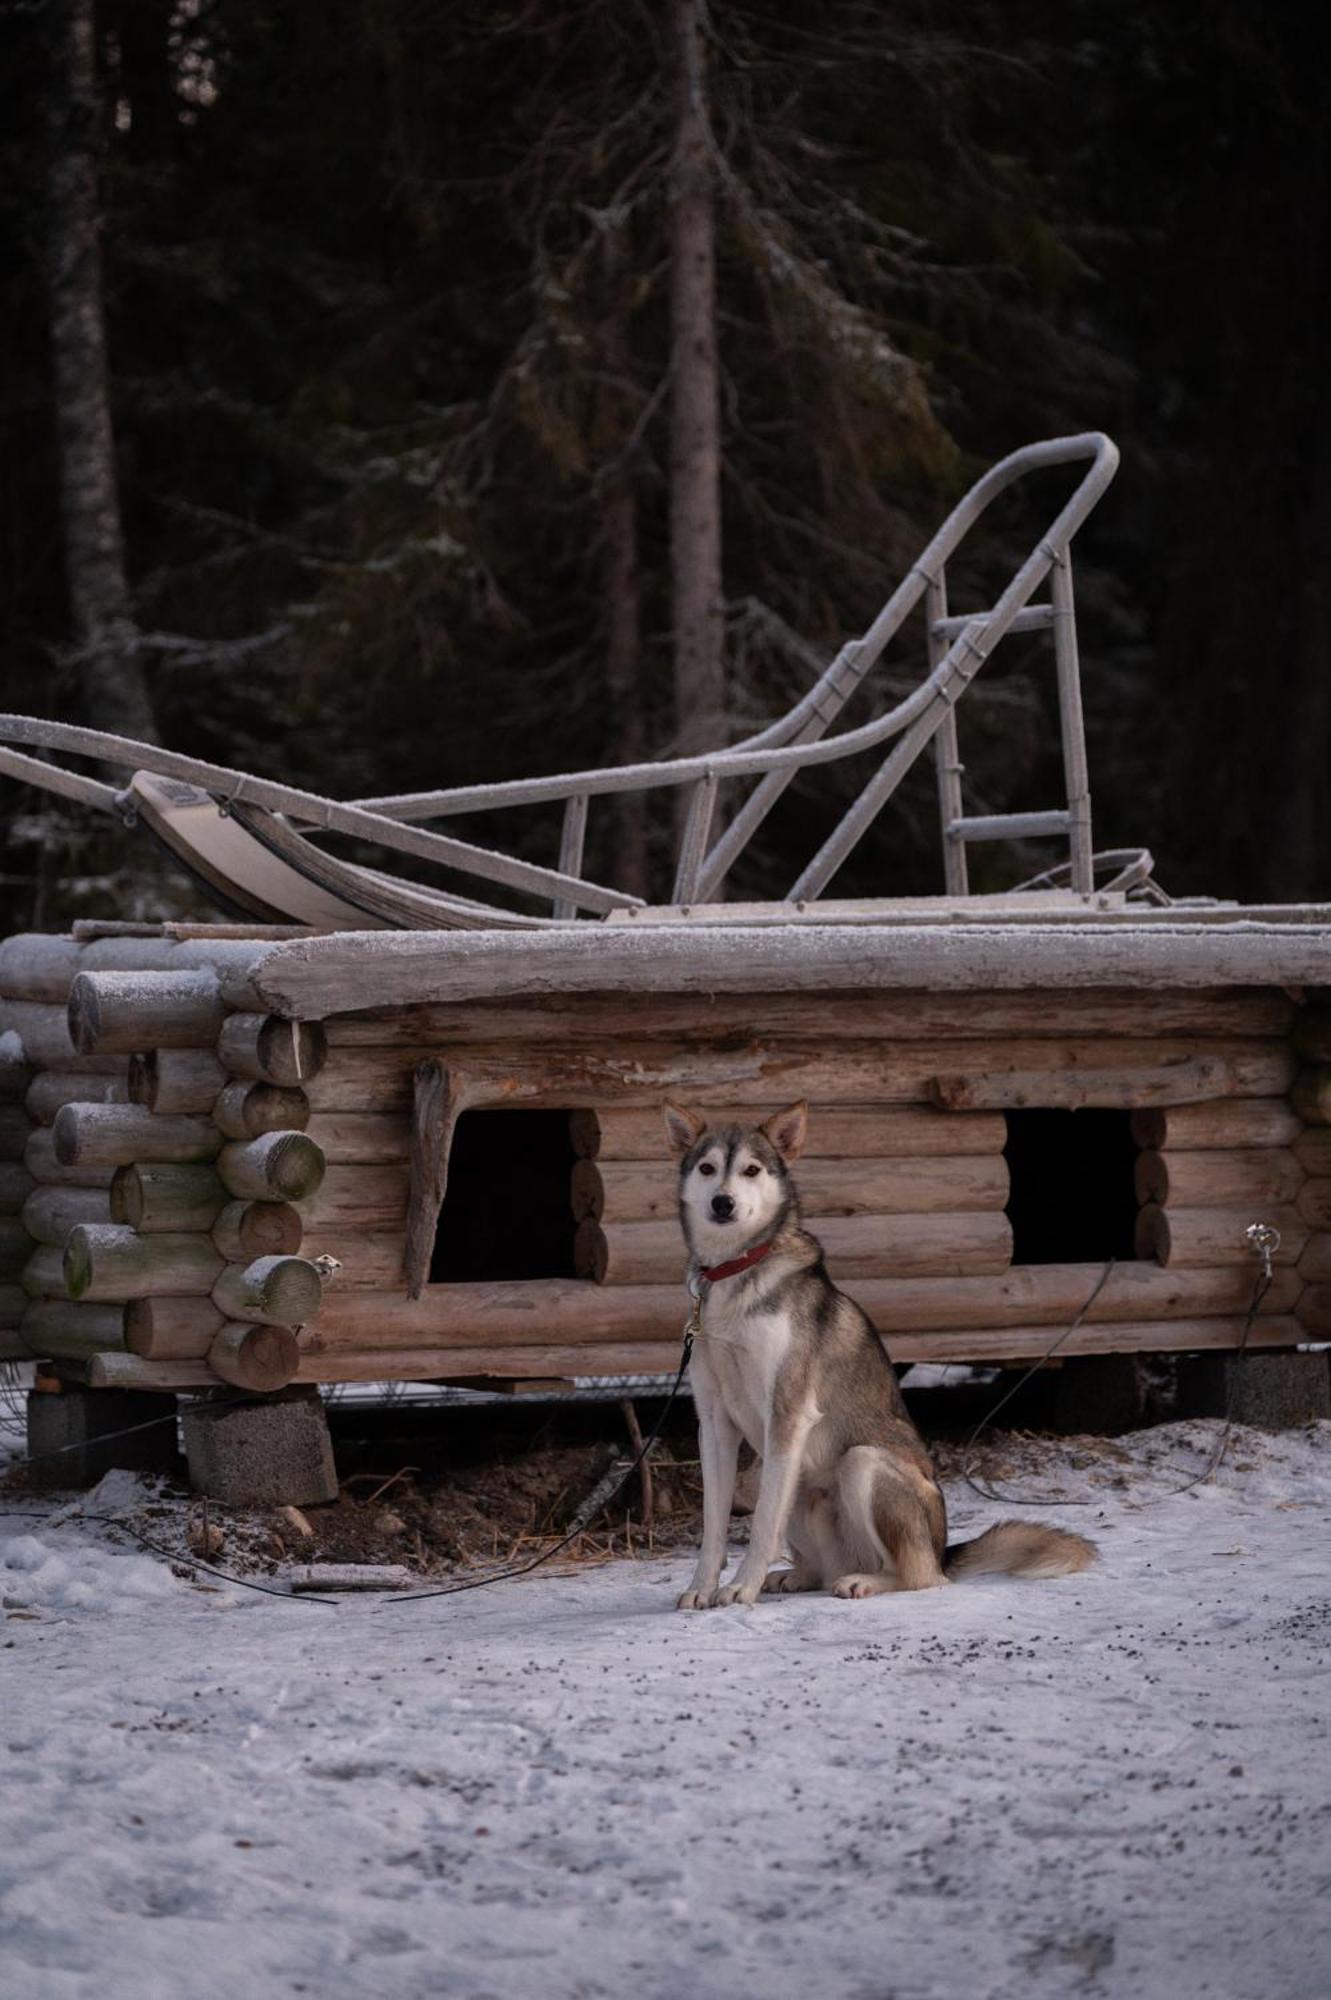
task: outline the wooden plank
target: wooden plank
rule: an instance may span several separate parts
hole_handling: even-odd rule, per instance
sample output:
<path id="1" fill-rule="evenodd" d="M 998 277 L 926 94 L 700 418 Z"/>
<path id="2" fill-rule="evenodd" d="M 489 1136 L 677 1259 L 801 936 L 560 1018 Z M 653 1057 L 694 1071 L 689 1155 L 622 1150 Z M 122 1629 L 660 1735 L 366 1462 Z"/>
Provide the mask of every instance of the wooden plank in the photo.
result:
<path id="1" fill-rule="evenodd" d="M 819 1222 L 817 1233 L 833 1268 L 843 1277 L 1000 1273 L 1011 1261 L 1012 1231 L 1006 1215 L 998 1211 L 960 1215 L 910 1215 L 831 1217 Z M 685 1254 L 677 1222 L 639 1222 L 603 1226 L 586 1220 L 578 1226 L 574 1255 L 579 1274 L 609 1286 L 667 1282 L 685 1269 Z"/>
<path id="2" fill-rule="evenodd" d="M 872 1214 L 962 1213 L 1004 1208 L 1009 1194 L 1009 1171 L 1001 1152 L 971 1156 L 933 1156 L 919 1160 L 801 1160 L 797 1177 L 802 1210 L 810 1218 Z M 572 1190 L 574 1216 L 612 1223 L 675 1218 L 678 1204 L 677 1174 L 671 1161 L 647 1164 L 579 1160 L 574 1167 Z"/>
<path id="3" fill-rule="evenodd" d="M 1001 1114 L 944 1114 L 931 1106 L 896 1108 L 840 1106 L 812 1101 L 802 1159 L 837 1159 L 914 1158 L 933 1155 L 1002 1153 L 1007 1137 L 1007 1125 Z M 570 1137 L 579 1158 L 648 1164 L 672 1157 L 665 1139 L 660 1104 L 647 1108 L 603 1106 L 570 1114 Z M 708 1115 L 713 1125 L 753 1123 L 753 1106 L 724 1105 L 710 1107 Z"/>
<path id="4" fill-rule="evenodd" d="M 428 1280 L 438 1222 L 447 1189 L 451 1146 L 457 1118 L 467 1098 L 466 1086 L 456 1073 L 432 1058 L 418 1064 L 413 1075 L 410 1163 L 403 1265 L 407 1290 L 416 1298 Z"/>
<path id="5" fill-rule="evenodd" d="M 956 1043 L 801 1045 L 755 1041 L 734 1050 L 673 1048 L 645 1043 L 623 1043 L 595 1049 L 471 1050 L 455 1070 L 473 1105 L 563 1108 L 607 1104 L 655 1106 L 666 1096 L 701 1105 L 777 1105 L 796 1097 L 842 1105 L 925 1103 L 933 1078 L 956 1070 Z M 1128 1104 L 1177 1089 L 1269 1098 L 1289 1088 L 1294 1061 L 1283 1044 L 1257 1041 L 1204 1044 L 1161 1039 L 1097 1043 L 1068 1039 L 970 1044 L 965 1056 L 975 1075 L 1004 1077 L 1023 1071 L 1067 1079 L 1070 1093 L 1079 1074 L 1105 1072 L 1122 1081 Z M 401 1111 L 410 1108 L 413 1065 L 409 1051 L 345 1048 L 331 1052 L 327 1065 L 306 1086 L 312 1111 Z M 1203 1081 L 1201 1065 L 1222 1064 L 1224 1073 Z"/>
<path id="6" fill-rule="evenodd" d="M 1178 1103 L 1235 1094 L 1237 1086 L 1229 1063 L 1212 1059 L 1138 1071 L 1110 1068 L 1058 1071 L 1025 1069 L 1002 1072 L 940 1073 L 929 1080 L 927 1095 L 940 1109 L 966 1111 L 1043 1107 L 1073 1109 L 1091 1107 L 1134 1109 L 1143 1105 Z"/>
<path id="7" fill-rule="evenodd" d="M 1005 1036 L 1094 1037 L 1140 1033 L 1141 1009 L 1136 994 L 1110 991 L 992 994 L 918 991 L 898 994 L 847 992 L 776 992 L 642 995 L 633 1012 L 635 1034 L 687 1043 L 783 1036 L 796 1039 L 915 1040 L 950 1038 L 989 1040 Z M 522 1045 L 615 1040 L 623 1032 L 623 1000 L 594 993 L 561 994 L 540 999 L 512 998 L 481 1004 L 385 1007 L 334 1016 L 324 1023 L 328 1046 L 449 1050 L 514 1040 Z M 1151 1000 L 1150 1025 L 1157 1036 L 1287 1038 L 1296 1012 L 1291 1001 L 1278 989 L 1256 987 L 1160 994 Z"/>
<path id="8" fill-rule="evenodd" d="M 595 1348 L 548 1345 L 525 1350 L 519 1358 L 498 1350 L 480 1347 L 390 1349 L 376 1352 L 325 1352 L 311 1347 L 307 1334 L 301 1341 L 302 1353 L 296 1377 L 297 1382 L 370 1381 L 392 1379 L 452 1381 L 466 1376 L 535 1375 L 543 1377 L 609 1374 L 673 1374 L 680 1359 L 680 1341 L 653 1343 L 644 1341 L 611 1343 Z"/>
<path id="9" fill-rule="evenodd" d="M 462 932 L 329 937 L 278 944 L 260 955 L 249 977 L 273 1012 L 314 1021 L 371 1007 L 470 1002 L 581 991 L 611 993 L 918 990 L 978 992 L 1091 988 L 1133 991 L 1331 985 L 1331 928 L 1324 922 L 1255 921 L 1237 911 L 1220 923 L 1074 920 L 1066 925 L 946 923 L 887 926 L 782 921 L 768 929 L 727 924 L 668 927 L 578 924 L 522 933 Z"/>
<path id="10" fill-rule="evenodd" d="M 317 1320 L 306 1329 L 305 1341 L 322 1349 L 467 1345 L 522 1349 L 552 1338 L 566 1344 L 677 1338 L 689 1309 L 681 1277 L 666 1284 L 603 1287 L 587 1280 L 496 1281 L 428 1286 L 417 1302 L 387 1288 L 371 1293 L 333 1286 L 326 1293 Z M 1065 1326 L 1081 1311 L 1104 1272 L 1100 1264 L 1011 1266 L 1000 1275 L 847 1280 L 844 1287 L 888 1336 L 898 1327 L 945 1331 L 977 1324 Z M 1247 1309 L 1254 1272 L 1244 1265 L 1166 1271 L 1152 1261 L 1118 1263 L 1086 1313 L 1089 1324 L 1228 1316 Z M 1280 1267 L 1262 1309 L 1268 1312 L 1292 1312 L 1304 1280 L 1289 1267 Z"/>
<path id="11" fill-rule="evenodd" d="M 405 1233 L 401 1229 L 385 1235 L 363 1231 L 334 1230 L 324 1233 L 317 1231 L 306 1231 L 301 1253 L 310 1259 L 331 1258 L 337 1266 L 328 1279 L 332 1292 L 357 1291 L 405 1291 Z"/>
<path id="12" fill-rule="evenodd" d="M 1193 1149 L 1210 1150 L 1294 1145 L 1303 1130 L 1302 1122 L 1284 1097 L 1267 1099 L 1217 1099 L 1209 1102 L 1134 1110 L 1132 1117 L 1132 1133 L 1140 1147 L 1173 1152 Z"/>
<path id="13" fill-rule="evenodd" d="M 86 1380 L 89 1387 L 168 1391 L 220 1387 L 220 1379 L 206 1362 L 181 1359 L 145 1359 L 131 1353 L 98 1353 L 87 1364 Z"/>
<path id="14" fill-rule="evenodd" d="M 533 1373 L 543 1377 L 635 1374 L 670 1375 L 678 1367 L 680 1343 L 641 1341 L 578 1347 L 549 1345 L 513 1352 L 484 1347 L 382 1349 L 375 1352 L 327 1352 L 303 1346 L 297 1381 L 446 1380 Z M 1060 1345 L 1059 1355 L 1125 1352 L 1179 1352 L 1236 1349 L 1244 1342 L 1245 1315 L 1222 1318 L 1084 1325 Z M 890 1338 L 888 1351 L 897 1362 L 997 1363 L 1033 1360 L 1048 1350 L 1052 1336 L 1049 1327 L 1005 1327 L 935 1332 L 899 1331 Z M 1296 1346 L 1306 1337 L 1296 1318 L 1274 1315 L 1254 1321 L 1246 1346 L 1263 1349 Z"/>
<path id="15" fill-rule="evenodd" d="M 390 1164 L 409 1161 L 411 1137 L 410 1119 L 407 1115 L 370 1112 L 327 1112 L 311 1115 L 306 1128 L 308 1134 L 321 1148 L 330 1166 L 352 1164 Z"/>
<path id="16" fill-rule="evenodd" d="M 391 1165 L 358 1165 L 327 1168 L 320 1189 L 301 1205 L 306 1227 L 322 1236 L 331 1236 L 344 1230 L 366 1230 L 372 1232 L 404 1231 L 407 1227 L 410 1169 L 406 1163 Z"/>

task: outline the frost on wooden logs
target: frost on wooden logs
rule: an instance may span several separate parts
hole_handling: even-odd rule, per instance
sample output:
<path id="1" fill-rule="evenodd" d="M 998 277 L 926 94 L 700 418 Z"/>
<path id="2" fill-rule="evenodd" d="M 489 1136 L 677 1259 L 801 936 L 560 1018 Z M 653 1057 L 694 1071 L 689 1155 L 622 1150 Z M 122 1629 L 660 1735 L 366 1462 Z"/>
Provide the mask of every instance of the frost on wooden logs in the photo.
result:
<path id="1" fill-rule="evenodd" d="M 325 1159 L 317 1144 L 300 1131 L 269 1132 L 252 1140 L 225 1144 L 218 1158 L 218 1172 L 233 1198 L 301 1202 L 316 1193 L 324 1181 Z"/>
<path id="2" fill-rule="evenodd" d="M 55 1156 L 60 1165 L 71 1168 L 113 1168 L 138 1162 L 196 1163 L 213 1160 L 223 1141 L 211 1119 L 182 1115 L 159 1115 L 135 1104 L 67 1104 L 57 1114 L 52 1128 Z"/>
<path id="3" fill-rule="evenodd" d="M 223 1269 L 223 1261 L 207 1236 L 182 1234 L 142 1235 L 126 1226 L 82 1224 L 72 1229 L 64 1250 L 63 1267 L 65 1287 L 72 1299 L 123 1301 L 153 1295 L 208 1293 Z"/>
<path id="4" fill-rule="evenodd" d="M 79 1055 L 129 1054 L 163 1048 L 197 1049 L 215 1042 L 226 1015 L 217 976 L 209 970 L 184 971 L 78 972 L 69 989 L 68 1022 L 71 1042 Z"/>
<path id="5" fill-rule="evenodd" d="M 316 1316 L 322 1300 L 322 1283 L 318 1269 L 307 1259 L 289 1256 L 263 1256 L 245 1266 L 227 1265 L 219 1275 L 212 1289 L 213 1302 L 229 1319 L 284 1325 L 300 1325 Z"/>
<path id="6" fill-rule="evenodd" d="M 26 1109 L 34 1120 L 49 1126 L 64 1105 L 78 1103 L 123 1104 L 133 1100 L 126 1076 L 119 1074 L 97 1074 L 44 1071 L 34 1077 L 26 1096 Z"/>

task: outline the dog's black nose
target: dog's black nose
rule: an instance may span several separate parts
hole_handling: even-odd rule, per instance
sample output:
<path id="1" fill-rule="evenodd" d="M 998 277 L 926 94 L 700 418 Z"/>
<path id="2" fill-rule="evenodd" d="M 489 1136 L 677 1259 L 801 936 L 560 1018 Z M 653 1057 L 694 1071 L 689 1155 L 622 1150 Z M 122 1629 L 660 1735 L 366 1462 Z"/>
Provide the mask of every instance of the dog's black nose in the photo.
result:
<path id="1" fill-rule="evenodd" d="M 719 1193 L 712 1197 L 711 1208 L 713 1217 L 718 1220 L 728 1220 L 734 1215 L 735 1203 L 733 1198 L 727 1194 Z"/>

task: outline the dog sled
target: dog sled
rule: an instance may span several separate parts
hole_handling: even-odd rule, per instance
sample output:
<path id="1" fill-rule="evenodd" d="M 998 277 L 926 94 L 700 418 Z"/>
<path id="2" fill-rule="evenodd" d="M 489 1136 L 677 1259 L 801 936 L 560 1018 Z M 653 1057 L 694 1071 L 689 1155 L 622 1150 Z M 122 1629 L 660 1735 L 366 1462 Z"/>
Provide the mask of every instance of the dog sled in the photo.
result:
<path id="1" fill-rule="evenodd" d="M 844 644 L 813 686 L 784 716 L 743 741 L 694 756 L 493 784 L 480 783 L 344 802 L 138 742 L 44 719 L 0 716 L 0 772 L 143 824 L 229 912 L 264 922 L 338 930 L 538 929 L 578 922 L 668 921 L 686 909 L 692 921 L 798 921 L 810 912 L 862 921 L 917 920 L 921 899 L 872 898 L 849 906 L 828 901 L 828 887 L 922 755 L 934 756 L 947 904 L 980 917 L 992 905 L 1009 922 L 1031 904 L 1041 914 L 1159 901 L 1144 851 L 1093 853 L 1072 564 L 1072 543 L 1114 477 L 1119 455 L 1109 437 L 1093 433 L 1035 444 L 1013 453 L 984 474 L 961 500 L 864 633 Z M 957 738 L 956 705 L 999 645 L 1013 634 L 1043 632 L 1052 640 L 1061 736 L 1065 802 L 1044 812 L 967 812 Z M 786 789 L 799 774 L 881 749 L 882 760 L 783 897 L 757 907 L 724 902 L 727 880 Z M 684 791 L 668 899 L 657 905 L 588 878 L 582 862 L 592 801 L 662 790 Z M 1033 475 L 1064 467 L 1080 469 L 1075 489 L 1043 527 L 994 605 L 974 612 L 950 612 L 947 571 L 996 497 Z M 1000 898 L 970 895 L 967 851 L 976 842 L 1051 839 L 1067 842 L 1064 863 Z M 929 671 L 908 697 L 855 728 L 836 727 L 853 696 L 867 692 L 887 650 L 916 612 L 924 616 Z M 448 833 L 450 819 L 516 808 L 561 812 L 557 857 L 550 866 Z M 329 843 L 341 838 L 444 871 L 453 887 L 431 886 L 338 854 Z M 123 788 L 57 766 L 53 756 L 90 758 L 128 773 Z M 538 907 L 516 909 L 497 895 Z"/>

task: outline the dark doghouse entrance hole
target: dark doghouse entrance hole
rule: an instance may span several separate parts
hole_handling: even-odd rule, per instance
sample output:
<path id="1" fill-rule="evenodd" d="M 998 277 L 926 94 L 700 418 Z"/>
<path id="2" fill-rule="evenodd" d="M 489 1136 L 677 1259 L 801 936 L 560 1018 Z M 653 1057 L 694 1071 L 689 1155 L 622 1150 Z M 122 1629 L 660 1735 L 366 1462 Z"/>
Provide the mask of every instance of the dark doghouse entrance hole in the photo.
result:
<path id="1" fill-rule="evenodd" d="M 1024 1109 L 1006 1113 L 1007 1139 L 1004 1151 L 1010 1174 L 1010 1191 L 1006 1211 L 1013 1230 L 1013 1264 L 1074 1263 L 1135 1259 L 1134 1232 L 1138 1208 L 1133 1173 L 1139 1149 L 1131 1131 L 1131 1112 L 1111 1109 Z"/>
<path id="2" fill-rule="evenodd" d="M 458 1120 L 451 1149 L 447 1193 L 439 1216 L 429 1278 L 435 1283 L 574 1277 L 574 1232 L 571 1181 L 575 1157 L 570 1136 L 570 1112 L 562 1110 L 465 1111 Z"/>

